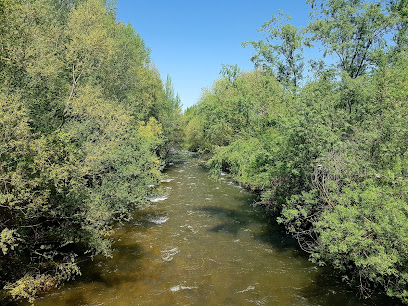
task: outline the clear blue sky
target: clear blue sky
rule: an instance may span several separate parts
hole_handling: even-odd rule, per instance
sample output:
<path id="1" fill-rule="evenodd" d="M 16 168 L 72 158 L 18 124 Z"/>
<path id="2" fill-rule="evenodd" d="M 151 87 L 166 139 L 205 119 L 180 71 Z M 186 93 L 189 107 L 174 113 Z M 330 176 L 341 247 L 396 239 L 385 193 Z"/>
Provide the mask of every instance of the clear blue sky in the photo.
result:
<path id="1" fill-rule="evenodd" d="M 119 20 L 132 25 L 152 50 L 151 57 L 161 73 L 163 79 L 169 74 L 173 82 L 175 92 L 179 93 L 184 109 L 196 103 L 200 97 L 201 89 L 210 87 L 219 76 L 221 64 L 236 64 L 243 70 L 252 70 L 253 66 L 249 59 L 254 51 L 251 47 L 241 48 L 241 42 L 260 39 L 257 29 L 274 14 L 281 10 L 292 16 L 292 24 L 306 27 L 310 9 L 305 0 L 268 1 L 254 0 L 241 1 L 223 0 L 192 1 L 180 0 L 167 1 L 129 0 L 117 0 L 117 16 Z"/>

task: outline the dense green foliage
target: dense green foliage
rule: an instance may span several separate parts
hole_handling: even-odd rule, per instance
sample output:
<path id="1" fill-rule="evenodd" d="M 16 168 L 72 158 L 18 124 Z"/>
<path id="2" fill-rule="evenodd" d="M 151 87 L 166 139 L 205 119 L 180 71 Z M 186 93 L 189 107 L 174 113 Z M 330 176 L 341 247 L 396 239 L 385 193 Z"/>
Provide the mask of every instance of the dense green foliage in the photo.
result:
<path id="1" fill-rule="evenodd" d="M 174 95 L 170 79 L 163 86 L 160 76 L 149 59 L 149 50 L 131 26 L 116 21 L 115 13 L 104 0 L 5 0 L 0 2 L 0 245 L 0 284 L 12 297 L 32 299 L 40 292 L 53 287 L 80 274 L 77 262 L 79 256 L 110 255 L 110 241 L 107 237 L 114 222 L 128 219 L 132 210 L 145 202 L 151 192 L 149 186 L 159 182 L 163 165 L 162 159 L 179 129 L 180 101 Z"/>
<path id="2" fill-rule="evenodd" d="M 389 2 L 332 0 L 328 1 L 310 1 L 314 10 L 313 18 L 306 32 L 310 43 L 321 42 L 328 53 L 336 54 L 339 61 L 332 66 L 314 65 L 315 77 L 293 90 L 297 60 L 293 57 L 293 62 L 268 60 L 283 54 L 295 54 L 300 41 L 295 28 L 278 28 L 266 31 L 266 42 L 253 42 L 256 63 L 266 63 L 273 69 L 258 69 L 252 72 L 236 73 L 237 68 L 233 66 L 216 82 L 211 90 L 204 92 L 198 104 L 186 111 L 186 146 L 191 149 L 211 152 L 213 157 L 208 162 L 215 174 L 228 170 L 239 183 L 261 193 L 261 203 L 278 215 L 278 219 L 297 240 L 302 248 L 311 254 L 311 260 L 320 265 L 332 265 L 344 275 L 344 280 L 357 287 L 363 296 L 368 296 L 376 288 L 381 288 L 389 295 L 408 303 L 408 57 L 406 42 L 407 2 L 402 0 Z M 281 77 L 282 66 L 289 70 L 286 79 Z M 277 47 L 276 38 L 284 42 Z M 267 29 L 274 19 L 262 28 Z M 394 36 L 394 44 L 388 38 Z"/>

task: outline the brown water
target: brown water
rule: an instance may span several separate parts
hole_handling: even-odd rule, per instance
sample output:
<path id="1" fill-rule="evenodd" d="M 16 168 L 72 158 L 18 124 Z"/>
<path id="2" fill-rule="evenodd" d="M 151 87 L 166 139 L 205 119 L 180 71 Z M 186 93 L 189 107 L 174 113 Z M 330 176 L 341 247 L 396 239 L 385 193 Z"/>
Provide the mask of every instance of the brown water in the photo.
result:
<path id="1" fill-rule="evenodd" d="M 34 305 L 342 305 L 382 305 L 391 304 L 390 300 L 382 298 L 374 300 L 359 301 L 355 292 L 348 289 L 328 271 L 317 267 L 308 261 L 306 255 L 297 248 L 295 241 L 286 235 L 278 225 L 259 208 L 253 207 L 254 196 L 233 184 L 225 175 L 221 181 L 210 180 L 207 171 L 198 160 L 172 166 L 167 170 L 168 181 L 162 184 L 166 196 L 155 200 L 150 206 L 137 212 L 132 223 L 117 227 L 115 234 L 113 259 L 96 259 L 83 265 L 83 276 L 75 282 L 67 284 L 60 289 L 38 300 Z"/>

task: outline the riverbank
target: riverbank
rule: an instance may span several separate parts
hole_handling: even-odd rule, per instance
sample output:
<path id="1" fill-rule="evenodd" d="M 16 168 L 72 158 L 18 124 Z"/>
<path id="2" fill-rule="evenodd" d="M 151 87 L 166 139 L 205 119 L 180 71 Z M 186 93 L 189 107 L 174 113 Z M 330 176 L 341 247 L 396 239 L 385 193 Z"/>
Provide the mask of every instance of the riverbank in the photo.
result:
<path id="1" fill-rule="evenodd" d="M 203 161 L 193 158 L 186 161 L 177 160 L 165 170 L 166 177 L 161 186 L 163 193 L 146 207 L 135 212 L 131 223 L 118 225 L 115 229 L 112 259 L 97 258 L 83 266 L 83 276 L 76 281 L 65 285 L 60 289 L 38 300 L 35 305 L 39 306 L 58 305 L 255 305 L 387 305 L 387 300 L 360 301 L 354 292 L 350 290 L 329 270 L 316 267 L 297 246 L 296 242 L 268 215 L 260 208 L 252 206 L 257 197 L 238 186 L 225 174 L 218 180 L 211 179 Z"/>

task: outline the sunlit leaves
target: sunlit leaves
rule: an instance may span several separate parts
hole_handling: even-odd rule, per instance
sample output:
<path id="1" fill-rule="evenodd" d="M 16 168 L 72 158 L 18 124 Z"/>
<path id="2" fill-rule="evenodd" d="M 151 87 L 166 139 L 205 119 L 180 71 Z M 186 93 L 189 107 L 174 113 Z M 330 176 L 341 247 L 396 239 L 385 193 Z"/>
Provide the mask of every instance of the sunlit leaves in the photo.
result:
<path id="1" fill-rule="evenodd" d="M 163 163 L 159 156 L 164 154 L 173 126 L 177 126 L 180 112 L 180 100 L 173 95 L 171 81 L 164 90 L 159 74 L 150 63 L 149 50 L 134 29 L 115 20 L 115 14 L 104 1 L 95 0 L 67 1 L 36 0 L 32 1 L 6 1 L 1 3 L 0 10 L 1 33 L 0 42 L 1 50 L 0 135 L 0 245 L 3 255 L 0 259 L 0 279 L 12 297 L 33 300 L 38 293 L 49 289 L 80 274 L 77 256 L 111 255 L 110 241 L 107 237 L 111 232 L 114 222 L 128 220 L 133 210 L 145 202 L 151 191 L 150 185 L 157 185 L 160 180 Z"/>
<path id="2" fill-rule="evenodd" d="M 251 59 L 254 63 L 255 67 L 272 71 L 276 76 L 278 80 L 291 89 L 295 91 L 303 76 L 303 67 L 304 65 L 302 52 L 304 44 L 304 38 L 301 30 L 294 26 L 287 23 L 291 18 L 285 15 L 280 11 L 278 16 L 272 16 L 272 19 L 264 23 L 258 31 L 263 34 L 264 40 L 245 42 L 243 46 L 251 45 L 256 52 Z"/>
<path id="3" fill-rule="evenodd" d="M 309 27 L 326 45 L 328 52 L 339 53 L 341 70 L 320 70 L 313 79 L 297 89 L 296 96 L 279 85 L 266 68 L 235 76 L 233 67 L 224 67 L 223 78 L 216 81 L 212 89 L 204 92 L 198 104 L 186 112 L 186 141 L 190 148 L 209 152 L 213 155 L 208 164 L 216 176 L 227 170 L 236 181 L 251 189 L 261 193 L 261 202 L 268 210 L 279 214 L 278 219 L 297 240 L 301 248 L 310 254 L 311 260 L 320 265 L 331 265 L 344 275 L 343 279 L 356 288 L 363 297 L 368 297 L 379 287 L 389 295 L 407 302 L 408 266 L 408 176 L 407 54 L 403 50 L 387 49 L 383 44 L 384 34 L 392 29 L 395 16 L 385 12 L 385 7 L 362 1 L 325 1 L 321 7 L 314 1 L 314 9 L 322 14 Z M 258 50 L 257 64 L 274 64 L 278 46 L 258 42 L 254 45 Z M 285 28 L 270 28 L 271 33 L 280 34 Z M 378 47 L 375 62 L 372 52 Z"/>
<path id="4" fill-rule="evenodd" d="M 382 1 L 348 0 L 333 0 L 329 1 L 310 1 L 314 10 L 312 14 L 312 20 L 309 25 L 308 30 L 313 36 L 313 40 L 319 41 L 325 46 L 325 53 L 332 54 L 338 58 L 340 70 L 347 72 L 353 79 L 365 73 L 372 63 L 371 60 L 371 54 L 373 50 L 385 48 L 386 42 L 385 35 L 390 32 L 397 21 L 394 15 L 387 12 Z"/>

